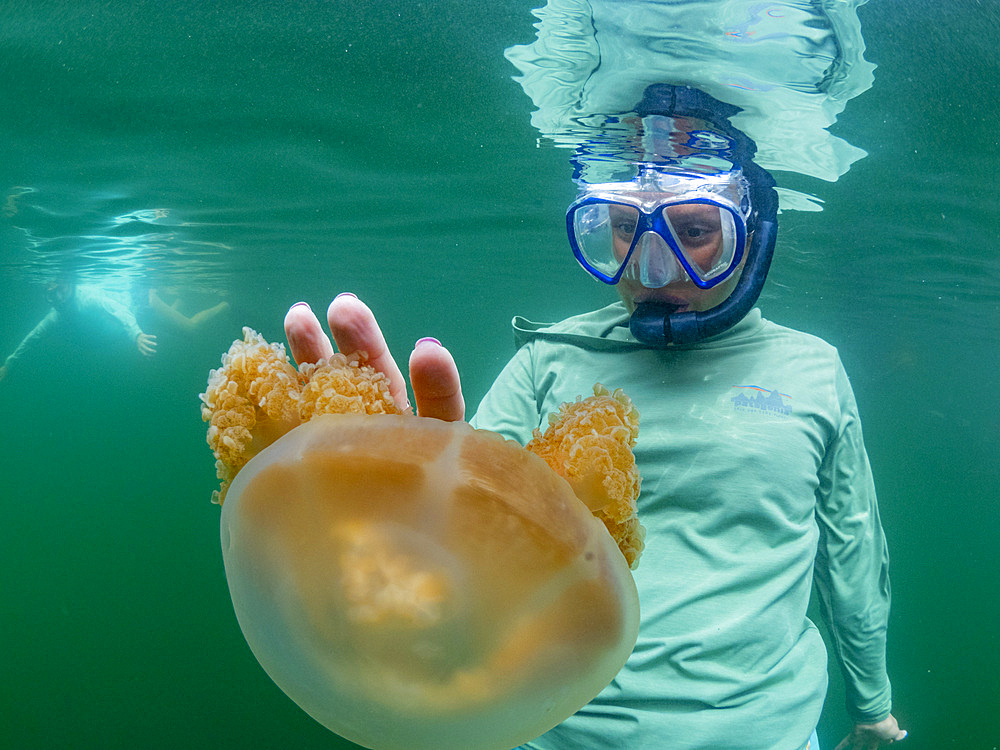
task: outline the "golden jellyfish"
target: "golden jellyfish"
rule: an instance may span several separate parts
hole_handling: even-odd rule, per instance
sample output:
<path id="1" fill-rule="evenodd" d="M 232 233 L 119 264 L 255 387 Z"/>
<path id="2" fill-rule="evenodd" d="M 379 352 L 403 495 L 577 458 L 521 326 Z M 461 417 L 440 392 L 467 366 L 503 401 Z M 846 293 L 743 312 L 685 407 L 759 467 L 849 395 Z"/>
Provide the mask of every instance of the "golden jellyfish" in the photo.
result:
<path id="1" fill-rule="evenodd" d="M 496 434 L 460 424 L 401 414 L 389 395 L 387 380 L 358 358 L 340 356 L 295 370 L 281 347 L 244 328 L 244 339 L 234 343 L 200 399 L 222 486 L 215 499 L 222 504 L 221 535 L 226 574 L 238 622 L 256 658 L 276 684 L 319 723 L 355 743 L 380 750 L 507 750 L 542 734 L 586 704 L 613 679 L 632 651 L 638 632 L 639 600 L 629 568 L 638 560 L 644 532 L 634 512 L 640 482 L 632 454 L 639 413 L 624 394 L 595 386 L 595 396 L 562 406 L 543 435 L 537 430 L 528 450 Z"/>

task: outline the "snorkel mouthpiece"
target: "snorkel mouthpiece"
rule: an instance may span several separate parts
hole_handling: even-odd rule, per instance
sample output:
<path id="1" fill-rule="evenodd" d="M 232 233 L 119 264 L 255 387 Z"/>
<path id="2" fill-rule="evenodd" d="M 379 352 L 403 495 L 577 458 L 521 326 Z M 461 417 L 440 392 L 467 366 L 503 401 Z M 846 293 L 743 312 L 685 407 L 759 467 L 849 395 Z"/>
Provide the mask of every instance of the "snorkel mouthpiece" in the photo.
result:
<path id="1" fill-rule="evenodd" d="M 676 312 L 678 306 L 657 302 L 640 302 L 629 319 L 629 331 L 638 340 L 648 345 L 659 347 L 690 344 L 719 334 L 735 325 L 749 313 L 759 297 L 771 262 L 777 231 L 777 223 L 773 220 L 758 221 L 752 243 L 755 247 L 748 253 L 748 261 L 733 293 L 721 304 L 707 311 L 699 312 Z"/>

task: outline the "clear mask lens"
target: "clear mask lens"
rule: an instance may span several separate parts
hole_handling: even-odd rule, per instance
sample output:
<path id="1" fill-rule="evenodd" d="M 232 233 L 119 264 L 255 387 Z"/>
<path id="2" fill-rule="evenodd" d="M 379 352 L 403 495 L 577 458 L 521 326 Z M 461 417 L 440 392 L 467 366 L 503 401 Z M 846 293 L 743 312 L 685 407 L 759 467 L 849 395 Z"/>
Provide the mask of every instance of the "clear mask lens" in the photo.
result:
<path id="1" fill-rule="evenodd" d="M 728 211 L 717 206 L 705 204 L 681 204 L 666 207 L 663 212 L 663 218 L 678 247 L 696 274 L 703 280 L 710 280 L 730 267 L 736 250 L 734 216 Z"/>
<path id="2" fill-rule="evenodd" d="M 621 266 L 632 240 L 638 215 L 638 209 L 603 203 L 582 206 L 575 211 L 573 217 L 573 232 L 579 252 L 583 255 L 585 264 L 609 277 L 613 277 Z M 623 208 L 626 215 L 631 214 L 632 231 L 628 231 L 627 222 L 622 222 Z M 617 232 L 613 227 L 617 223 Z"/>

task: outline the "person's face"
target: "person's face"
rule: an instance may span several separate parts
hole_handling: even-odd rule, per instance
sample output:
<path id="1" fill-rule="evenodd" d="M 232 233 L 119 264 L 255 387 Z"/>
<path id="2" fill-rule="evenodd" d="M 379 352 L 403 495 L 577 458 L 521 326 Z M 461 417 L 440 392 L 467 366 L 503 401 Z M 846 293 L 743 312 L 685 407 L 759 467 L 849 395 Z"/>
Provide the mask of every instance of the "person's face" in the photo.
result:
<path id="1" fill-rule="evenodd" d="M 676 306 L 678 312 L 708 310 L 724 301 L 733 290 L 742 269 L 742 262 L 730 279 L 710 289 L 701 289 L 690 280 L 668 247 L 659 237 L 651 236 L 650 241 L 658 246 L 657 253 L 665 263 L 672 264 L 674 280 L 659 288 L 651 288 L 641 285 L 639 273 L 625 273 L 615 287 L 631 313 L 639 302 L 653 301 L 662 302 Z M 722 252 L 724 239 L 719 210 L 711 206 L 699 204 L 682 204 L 665 208 L 665 214 L 690 263 L 701 270 L 707 271 L 712 268 Z M 620 261 L 625 258 L 635 233 L 638 212 L 628 207 L 614 206 L 610 210 L 615 254 Z M 640 262 L 642 247 L 637 245 L 629 262 L 634 265 Z"/>
<path id="2" fill-rule="evenodd" d="M 64 283 L 53 283 L 47 289 L 47 301 L 54 307 L 63 307 L 72 296 L 74 290 L 72 285 Z"/>

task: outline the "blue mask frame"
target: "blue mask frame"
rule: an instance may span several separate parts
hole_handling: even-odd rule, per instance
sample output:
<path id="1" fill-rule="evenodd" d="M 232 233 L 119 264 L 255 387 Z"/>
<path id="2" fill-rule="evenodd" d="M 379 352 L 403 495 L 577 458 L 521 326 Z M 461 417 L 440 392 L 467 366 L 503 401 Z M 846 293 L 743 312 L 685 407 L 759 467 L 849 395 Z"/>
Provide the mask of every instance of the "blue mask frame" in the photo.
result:
<path id="1" fill-rule="evenodd" d="M 692 282 L 701 289 L 710 289 L 730 278 L 739 266 L 745 254 L 747 233 L 746 220 L 740 212 L 725 202 L 706 197 L 684 198 L 663 201 L 650 211 L 631 202 L 593 196 L 586 196 L 572 203 L 567 211 L 566 218 L 567 233 L 573 254 L 581 266 L 597 279 L 612 286 L 619 282 L 632 257 L 635 249 L 644 234 L 651 232 L 660 237 L 671 250 L 674 256 Z M 707 279 L 703 278 L 686 256 L 685 252 L 678 245 L 663 216 L 664 209 L 671 206 L 693 204 L 709 205 L 726 211 L 732 216 L 735 229 L 733 258 L 724 270 Z M 575 218 L 577 211 L 589 206 L 602 204 L 627 206 L 639 212 L 637 225 L 627 253 L 614 274 L 610 276 L 588 262 L 576 239 Z"/>

